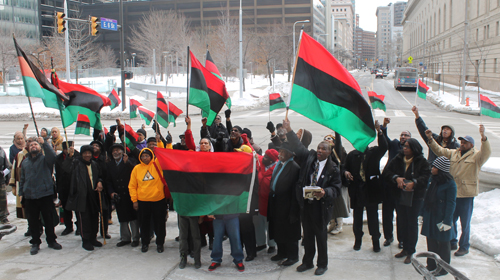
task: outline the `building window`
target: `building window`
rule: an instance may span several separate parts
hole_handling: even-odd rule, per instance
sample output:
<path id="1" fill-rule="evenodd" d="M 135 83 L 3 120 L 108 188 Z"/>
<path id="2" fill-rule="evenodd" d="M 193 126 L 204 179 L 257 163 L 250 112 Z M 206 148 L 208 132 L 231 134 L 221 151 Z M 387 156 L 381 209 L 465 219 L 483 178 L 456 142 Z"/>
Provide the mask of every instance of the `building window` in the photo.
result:
<path id="1" fill-rule="evenodd" d="M 497 21 L 496 24 L 496 34 L 495 32 L 496 36 L 499 36 L 500 21 Z"/>
<path id="2" fill-rule="evenodd" d="M 484 59 L 483 62 L 483 73 L 486 73 L 486 59 Z"/>
<path id="3" fill-rule="evenodd" d="M 490 30 L 490 26 L 488 23 L 487 28 L 487 39 L 489 39 Z"/>
<path id="4" fill-rule="evenodd" d="M 479 36 L 477 35 L 479 35 L 478 31 L 479 32 L 477 28 L 476 31 L 476 41 L 479 41 Z"/>
<path id="5" fill-rule="evenodd" d="M 494 61 L 494 66 L 493 64 L 494 69 L 493 72 L 496 73 L 497 73 L 497 58 L 495 58 Z"/>

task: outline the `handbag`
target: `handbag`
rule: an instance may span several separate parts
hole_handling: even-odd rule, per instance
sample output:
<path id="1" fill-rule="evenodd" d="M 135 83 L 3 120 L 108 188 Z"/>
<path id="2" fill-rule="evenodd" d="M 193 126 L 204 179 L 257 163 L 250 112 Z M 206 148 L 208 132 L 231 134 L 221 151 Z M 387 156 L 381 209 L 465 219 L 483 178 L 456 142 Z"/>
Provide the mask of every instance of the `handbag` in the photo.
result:
<path id="1" fill-rule="evenodd" d="M 399 200 L 399 204 L 404 206 L 411 207 L 412 207 L 412 205 L 414 190 L 409 191 L 405 189 L 403 189 Z M 414 171 L 414 165 L 412 162 L 412 171 L 411 176 L 413 179 Z M 404 183 L 406 184 L 412 182 L 411 180 L 404 179 Z"/>

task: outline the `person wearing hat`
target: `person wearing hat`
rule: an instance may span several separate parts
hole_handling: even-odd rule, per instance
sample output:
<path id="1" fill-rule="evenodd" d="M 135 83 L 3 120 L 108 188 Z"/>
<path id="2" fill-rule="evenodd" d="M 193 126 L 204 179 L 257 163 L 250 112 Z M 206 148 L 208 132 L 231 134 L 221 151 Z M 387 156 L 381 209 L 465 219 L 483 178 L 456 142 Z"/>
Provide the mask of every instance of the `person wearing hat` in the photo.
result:
<path id="1" fill-rule="evenodd" d="M 481 136 L 481 150 L 474 148 L 475 142 L 471 136 L 459 137 L 460 145 L 460 149 L 450 149 L 444 148 L 438 145 L 435 140 L 430 138 L 428 145 L 436 155 L 447 157 L 450 161 L 450 173 L 453 177 L 457 186 L 457 195 L 455 211 L 453 217 L 453 221 L 455 225 L 460 217 L 462 231 L 459 242 L 455 237 L 451 242 L 451 250 L 457 250 L 454 256 L 461 256 L 468 254 L 470 246 L 470 224 L 474 202 L 474 198 L 479 194 L 479 173 L 481 168 L 491 155 L 491 149 L 490 144 L 485 134 L 485 129 L 482 123 L 479 127 L 479 132 Z M 431 136 L 433 131 L 427 130 L 426 135 Z M 457 231 L 455 226 L 453 229 L 456 235 Z"/>
<path id="2" fill-rule="evenodd" d="M 74 148 L 74 141 L 65 142 L 62 143 L 63 152 L 56 157 L 55 164 L 56 187 L 59 199 L 60 199 L 62 208 L 66 209 L 71 183 L 71 173 L 63 171 L 63 165 L 68 156 L 69 151 L 68 146 Z M 64 220 L 65 229 L 62 231 L 61 235 L 63 236 L 67 235 L 73 231 L 73 211 L 64 211 L 63 209 L 62 216 Z M 77 230 L 79 236 L 79 229 L 78 216 L 76 215 L 77 220 L 75 223 Z M 76 150 L 74 155 L 79 156 L 79 154 Z"/>
<path id="3" fill-rule="evenodd" d="M 299 179 L 297 183 L 297 196 L 301 211 L 303 233 L 304 237 L 303 241 L 305 252 L 302 260 L 302 264 L 297 267 L 297 272 L 303 272 L 314 267 L 313 260 L 316 253 L 315 242 L 317 246 L 318 253 L 316 275 L 322 275 L 327 271 L 328 267 L 327 227 L 332 215 L 333 204 L 336 197 L 340 195 L 341 181 L 340 170 L 330 157 L 332 147 L 328 142 L 324 141 L 319 143 L 316 150 L 307 150 L 292 129 L 289 120 L 285 119 L 283 122 L 283 127 L 287 132 L 286 136 L 292 150 L 296 155 L 295 159 L 300 166 L 300 172 Z M 307 186 L 319 187 L 321 191 L 313 192 L 313 199 L 304 198 L 303 193 L 303 189 Z"/>
<path id="4" fill-rule="evenodd" d="M 439 135 L 434 133 L 430 136 L 436 141 L 436 143 L 442 147 L 450 149 L 456 149 L 460 147 L 460 143 L 455 139 L 455 128 L 451 125 L 447 124 L 442 126 Z M 422 118 L 419 114 L 417 106 L 413 106 L 412 111 L 415 116 L 415 122 L 419 132 L 421 136 L 425 143 L 429 143 L 429 136 L 426 135 L 426 131 L 428 128 Z M 430 165 L 437 156 L 429 146 L 428 155 L 428 161 Z"/>
<path id="5" fill-rule="evenodd" d="M 268 205 L 270 189 L 270 183 L 273 172 L 277 162 L 279 153 L 273 149 L 268 149 L 263 156 L 258 156 L 258 169 L 259 191 L 258 190 L 259 203 L 258 207 L 259 211 L 258 215 L 253 217 L 253 221 L 255 226 L 256 244 L 257 245 L 256 249 L 259 251 L 266 249 L 268 244 L 268 253 L 274 253 L 276 250 L 276 243 L 269 235 L 269 224 L 267 220 Z"/>
<path id="6" fill-rule="evenodd" d="M 243 133 L 247 134 L 247 137 L 249 142 L 253 148 L 253 149 L 258 155 L 262 156 L 262 150 L 260 146 L 253 141 L 252 134 L 251 130 L 247 128 L 244 128 L 243 131 Z"/>
<path id="7" fill-rule="evenodd" d="M 123 145 L 115 143 L 110 147 L 112 158 L 106 165 L 108 173 L 105 185 L 109 194 L 115 205 L 119 223 L 120 225 L 120 241 L 116 245 L 118 248 L 132 243 L 132 247 L 137 247 L 139 244 L 139 226 L 137 218 L 137 212 L 134 210 L 128 187 L 128 185 L 132 171 L 135 165 L 125 153 Z"/>
<path id="8" fill-rule="evenodd" d="M 434 160 L 431 170 L 432 175 L 425 195 L 424 202 L 421 212 L 422 221 L 421 234 L 427 237 L 427 245 L 428 251 L 438 254 L 443 260 L 449 264 L 451 259 L 450 240 L 456 237 L 455 231 L 450 229 L 454 227 L 452 219 L 456 204 L 456 199 L 457 187 L 450 173 L 450 162 L 448 158 L 441 156 Z M 431 258 L 427 258 L 427 269 L 430 271 L 437 269 L 436 262 Z M 443 268 L 438 275 L 444 275 L 448 273 Z"/>
<path id="9" fill-rule="evenodd" d="M 299 178 L 300 168 L 298 164 L 294 161 L 294 153 L 289 142 L 281 143 L 279 150 L 279 160 L 274 169 L 270 183 L 268 201 L 267 215 L 269 223 L 269 232 L 270 238 L 276 242 L 278 250 L 276 255 L 270 258 L 273 261 L 280 261 L 284 260 L 281 265 L 286 266 L 290 266 L 298 262 L 299 254 L 299 241 L 301 237 L 300 220 L 300 210 L 296 194 L 296 184 Z"/>
<path id="10" fill-rule="evenodd" d="M 105 179 L 107 176 L 106 160 L 107 158 L 106 154 L 104 151 L 104 146 L 102 142 L 98 140 L 93 140 L 90 144 L 93 148 L 93 154 L 91 160 L 95 162 L 99 167 L 102 178 Z M 111 215 L 112 210 L 110 206 L 111 204 L 108 193 L 105 187 L 102 192 L 102 198 L 101 198 L 103 206 L 104 226 L 99 227 L 101 234 L 101 236 L 107 238 L 105 239 L 110 239 L 111 237 L 108 233 L 108 225 L 112 224 Z"/>
<path id="11" fill-rule="evenodd" d="M 147 147 L 147 143 L 146 141 L 147 135 L 146 131 L 142 128 L 141 128 L 136 131 L 136 132 L 138 136 L 136 148 L 140 150 L 141 150 L 146 147 Z"/>
<path id="12" fill-rule="evenodd" d="M 268 144 L 268 149 L 275 149 L 277 152 L 279 149 L 279 147 L 282 143 L 287 141 L 286 138 L 286 130 L 282 128 L 282 124 L 280 123 L 277 124 L 275 128 L 273 122 L 269 121 L 266 126 L 266 130 L 267 128 L 271 134 L 271 143 Z"/>
<path id="13" fill-rule="evenodd" d="M 365 208 L 367 218 L 369 233 L 372 238 L 373 252 L 381 252 L 379 240 L 380 236 L 378 214 L 378 209 L 383 197 L 383 189 L 380 168 L 380 161 L 387 151 L 387 142 L 380 128 L 378 121 L 374 121 L 378 136 L 378 146 L 373 146 L 368 148 L 363 152 L 356 150 L 351 151 L 347 156 L 343 170 L 343 174 L 347 181 L 350 200 L 350 205 L 353 210 L 353 232 L 355 237 L 354 250 L 359 251 L 361 248 L 363 232 L 363 213 Z"/>
<path id="14" fill-rule="evenodd" d="M 94 247 L 102 247 L 102 243 L 97 240 L 97 234 L 101 226 L 99 223 L 99 216 L 101 209 L 104 211 L 106 206 L 102 201 L 105 196 L 101 193 L 103 190 L 103 176 L 97 163 L 92 160 L 95 148 L 90 145 L 83 145 L 80 149 L 80 156 L 76 158 L 74 148 L 69 146 L 68 156 L 62 164 L 62 169 L 66 172 L 71 174 L 71 184 L 68 199 L 65 210 L 77 212 L 79 222 L 81 226 L 80 231 L 81 232 L 82 246 L 85 250 L 90 251 L 94 250 Z"/>

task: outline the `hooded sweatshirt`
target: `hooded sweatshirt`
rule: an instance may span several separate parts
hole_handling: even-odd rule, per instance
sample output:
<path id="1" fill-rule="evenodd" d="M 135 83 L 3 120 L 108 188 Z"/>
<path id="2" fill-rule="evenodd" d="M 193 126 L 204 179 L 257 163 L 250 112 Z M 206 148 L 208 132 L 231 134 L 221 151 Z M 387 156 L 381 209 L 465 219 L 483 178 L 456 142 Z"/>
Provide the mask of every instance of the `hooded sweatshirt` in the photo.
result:
<path id="1" fill-rule="evenodd" d="M 153 202 L 159 201 L 165 198 L 164 191 L 164 186 L 160 176 L 154 164 L 155 163 L 161 173 L 162 171 L 160 164 L 154 155 L 153 151 L 145 147 L 139 154 L 139 158 L 140 164 L 136 165 L 133 170 L 131 174 L 129 185 L 129 189 L 130 195 L 132 202 L 142 201 L 146 201 Z M 153 156 L 153 158 L 148 165 L 141 161 L 141 154 L 146 150 L 150 151 Z"/>

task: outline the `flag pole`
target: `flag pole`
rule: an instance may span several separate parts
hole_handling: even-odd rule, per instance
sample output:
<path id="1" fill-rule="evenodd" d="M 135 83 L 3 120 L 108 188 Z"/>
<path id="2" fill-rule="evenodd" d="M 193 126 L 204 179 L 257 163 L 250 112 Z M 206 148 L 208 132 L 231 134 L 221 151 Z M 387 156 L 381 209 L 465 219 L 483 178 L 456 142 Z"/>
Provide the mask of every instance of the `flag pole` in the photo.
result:
<path id="1" fill-rule="evenodd" d="M 186 107 L 186 116 L 189 116 L 189 74 L 190 56 L 190 50 L 188 45 L 187 47 L 187 53 L 186 70 L 187 89 L 186 87 L 187 92 Z M 168 120 L 167 121 L 168 123 Z"/>
<path id="2" fill-rule="evenodd" d="M 37 124 L 33 110 L 31 101 L 29 96 L 27 96 L 28 98 L 30 108 L 32 116 L 33 121 L 36 129 L 37 137 L 39 137 L 39 133 L 38 129 Z"/>
<path id="3" fill-rule="evenodd" d="M 169 103 L 168 96 L 167 99 L 167 112 L 168 110 L 167 115 L 167 129 L 170 123 L 170 116 Z M 175 122 L 175 120 L 173 121 Z M 174 124 L 175 127 L 175 123 Z"/>
<path id="4" fill-rule="evenodd" d="M 421 78 L 417 77 L 417 83 L 416 90 L 415 94 L 416 92 L 415 99 L 415 106 L 417 106 L 418 91 L 418 88 L 420 79 Z"/>
<path id="5" fill-rule="evenodd" d="M 126 147 L 127 149 L 126 142 L 126 128 L 125 117 L 124 120 L 123 127 L 124 131 L 123 142 L 125 154 L 126 154 Z"/>
<path id="6" fill-rule="evenodd" d="M 288 103 L 286 107 L 286 112 L 285 119 L 288 119 L 289 105 L 290 105 L 292 92 L 295 76 L 296 71 L 296 67 L 298 59 L 298 55 L 295 55 L 295 52 L 294 54 L 295 60 L 293 70 L 292 82 L 290 88 L 290 92 L 288 98 Z M 299 44 L 297 48 L 297 54 L 299 53 L 301 44 L 301 40 L 303 32 L 303 27 L 302 27 L 300 32 L 299 39 Z"/>
<path id="7" fill-rule="evenodd" d="M 270 93 L 268 93 L 269 108 L 269 122 L 270 120 L 270 111 L 271 113 L 270 104 Z"/>
<path id="8" fill-rule="evenodd" d="M 156 104 L 156 109 L 155 118 L 155 122 L 157 127 L 154 129 L 158 129 L 159 128 L 158 123 L 157 117 L 158 113 L 158 93 L 157 91 Z"/>

